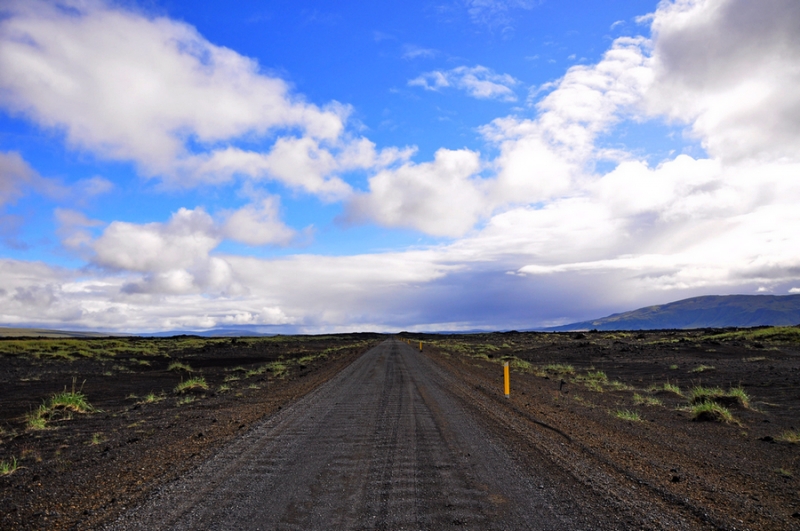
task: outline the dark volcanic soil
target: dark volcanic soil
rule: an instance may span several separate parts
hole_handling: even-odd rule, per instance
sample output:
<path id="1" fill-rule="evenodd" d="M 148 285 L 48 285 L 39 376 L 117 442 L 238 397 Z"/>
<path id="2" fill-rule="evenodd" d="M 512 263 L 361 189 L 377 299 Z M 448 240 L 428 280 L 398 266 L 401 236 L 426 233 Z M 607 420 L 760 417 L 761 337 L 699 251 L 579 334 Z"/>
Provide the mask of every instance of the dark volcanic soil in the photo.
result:
<path id="1" fill-rule="evenodd" d="M 150 490 L 184 473 L 255 423 L 325 382 L 377 342 L 378 335 L 356 334 L 350 335 L 253 339 L 213 339 L 191 338 L 146 339 L 128 338 L 115 340 L 125 344 L 121 352 L 62 359 L 60 347 L 71 341 L 35 340 L 39 353 L 10 354 L 17 339 L 0 341 L 0 461 L 18 460 L 19 468 L 11 474 L 0 477 L 0 530 L 93 529 L 143 498 Z M 26 428 L 26 417 L 53 394 L 73 386 L 73 379 L 99 413 L 72 415 L 72 419 L 53 420 L 44 431 Z M 208 391 L 180 395 L 174 391 L 176 384 L 195 376 L 205 377 Z M 167 368 L 175 361 L 190 366 L 192 372 Z M 143 343 L 145 354 L 127 353 L 123 350 Z M 80 340 L 98 347 L 109 344 L 109 339 Z M 152 393 L 157 401 L 147 403 L 147 395 Z"/>
<path id="2" fill-rule="evenodd" d="M 580 480 L 586 488 L 604 493 L 609 504 L 627 509 L 647 499 L 665 511 L 683 513 L 687 519 L 687 528 L 777 530 L 800 529 L 800 444 L 783 441 L 781 435 L 800 430 L 800 347 L 796 334 L 764 336 L 726 330 L 703 330 L 687 332 L 664 331 L 623 333 L 537 334 L 487 334 L 428 339 L 432 344 L 425 346 L 435 361 L 460 375 L 468 385 L 513 410 L 515 414 L 501 416 L 503 424 L 516 426 L 508 437 L 518 439 L 518 444 L 545 453 Z M 695 386 L 723 388 L 740 387 L 750 396 L 750 407 L 729 405 L 734 419 L 731 423 L 692 421 L 687 394 Z M 512 371 L 511 400 L 502 399 L 502 370 L 497 364 L 504 356 L 529 361 L 530 369 Z M 593 391 L 582 375 L 602 370 L 608 377 L 608 383 Z M 543 423 L 568 436 L 570 443 L 537 435 L 547 430 L 534 424 Z M 550 364 L 571 364 L 575 374 L 560 374 L 543 369 Z M 625 421 L 613 415 L 619 410 L 638 413 L 642 421 Z M 684 396 L 662 390 L 664 382 L 679 386 Z M 642 398 L 657 398 L 661 404 L 648 405 L 641 403 Z M 652 529 L 669 528 L 651 522 Z"/>
<path id="3" fill-rule="evenodd" d="M 763 334 L 758 331 L 706 330 L 692 331 L 479 334 L 462 336 L 400 336 L 424 341 L 424 355 L 439 368 L 443 400 L 456 400 L 497 443 L 511 453 L 522 471 L 550 476 L 530 494 L 569 492 L 582 503 L 579 511 L 622 529 L 800 530 L 800 447 L 787 433 L 800 436 L 800 341 L 796 330 L 791 333 Z M 169 344 L 101 356 L 88 351 L 67 362 L 54 343 L 39 344 L 39 356 L 13 351 L 11 342 L 0 340 L 0 461 L 18 460 L 19 469 L 0 478 L 0 529 L 95 529 L 145 500 L 155 489 L 196 469 L 262 423 L 336 375 L 384 337 L 355 335 L 300 338 L 220 340 L 184 339 L 147 340 L 123 339 L 129 347 L 139 341 L 174 341 Z M 72 387 L 72 378 L 99 412 L 51 421 L 45 431 L 27 428 L 25 417 L 56 392 Z M 747 407 L 730 401 L 731 422 L 692 421 L 688 394 L 696 386 L 743 389 L 750 398 Z M 199 374 L 207 379 L 209 391 L 181 396 L 173 390 L 180 381 Z M 511 399 L 503 398 L 501 360 L 512 362 Z M 175 361 L 190 365 L 194 372 L 167 369 Z M 617 412 L 637 413 L 639 420 L 620 419 Z M 678 386 L 681 394 L 663 390 L 666 383 Z M 146 403 L 149 392 L 161 401 Z"/>

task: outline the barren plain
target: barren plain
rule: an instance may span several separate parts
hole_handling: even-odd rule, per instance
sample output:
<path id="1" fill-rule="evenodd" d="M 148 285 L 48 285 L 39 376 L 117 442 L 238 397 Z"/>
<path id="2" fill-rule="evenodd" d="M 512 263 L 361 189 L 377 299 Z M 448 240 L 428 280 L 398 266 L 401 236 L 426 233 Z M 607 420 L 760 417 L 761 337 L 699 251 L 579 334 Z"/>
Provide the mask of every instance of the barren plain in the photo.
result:
<path id="1" fill-rule="evenodd" d="M 553 333 L 504 333 L 457 335 L 359 335 L 226 339 L 8 339 L 0 341 L 0 462 L 0 529 L 14 529 L 181 528 L 214 528 L 191 522 L 235 522 L 242 528 L 324 528 L 332 522 L 354 529 L 444 528 L 551 529 L 800 529 L 800 328 L 765 328 L 741 330 Z M 264 459 L 277 436 L 306 456 L 302 474 L 275 476 L 280 459 Z M 204 496 L 176 509 L 180 488 L 204 479 Z M 229 469 L 248 469 L 248 475 L 207 479 L 216 462 L 239 463 Z M 261 487 L 259 502 L 238 514 L 227 502 Z M 503 396 L 501 362 L 511 365 L 511 398 Z M 80 412 L 58 395 L 82 396 L 88 408 Z M 247 467 L 238 448 L 265 448 L 250 457 Z M 152 507 L 158 507 L 162 524 L 154 525 Z M 310 447 L 301 445 L 298 433 L 308 434 Z"/>

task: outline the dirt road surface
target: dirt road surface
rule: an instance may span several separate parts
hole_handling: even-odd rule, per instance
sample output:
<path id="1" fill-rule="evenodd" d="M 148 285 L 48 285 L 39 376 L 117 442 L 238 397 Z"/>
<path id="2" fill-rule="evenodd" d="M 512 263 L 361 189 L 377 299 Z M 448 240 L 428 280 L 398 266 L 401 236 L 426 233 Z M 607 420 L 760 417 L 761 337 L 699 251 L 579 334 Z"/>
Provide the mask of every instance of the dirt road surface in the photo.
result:
<path id="1" fill-rule="evenodd" d="M 184 478 L 157 491 L 146 503 L 123 514 L 108 530 L 205 529 L 541 529 L 625 529 L 635 523 L 580 486 L 572 477 L 543 458 L 535 467 L 536 455 L 518 455 L 507 439 L 503 424 L 478 413 L 481 408 L 502 408 L 502 404 L 484 403 L 434 362 L 402 341 L 391 339 L 366 353 L 326 384 L 253 429 Z M 554 433 L 545 436 L 564 437 Z"/>

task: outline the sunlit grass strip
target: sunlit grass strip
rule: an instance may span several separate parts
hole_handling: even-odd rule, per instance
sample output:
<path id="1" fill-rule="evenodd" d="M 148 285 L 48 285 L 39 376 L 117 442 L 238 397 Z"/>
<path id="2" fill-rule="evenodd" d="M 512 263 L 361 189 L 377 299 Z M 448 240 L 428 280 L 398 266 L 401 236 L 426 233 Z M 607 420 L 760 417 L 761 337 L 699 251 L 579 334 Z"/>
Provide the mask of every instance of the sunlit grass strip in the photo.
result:
<path id="1" fill-rule="evenodd" d="M 690 372 L 695 373 L 700 373 L 715 369 L 714 365 L 712 366 L 702 365 L 702 364 L 697 367 L 691 370 Z"/>
<path id="2" fill-rule="evenodd" d="M 800 328 L 789 326 L 784 327 L 771 327 L 762 329 L 730 332 L 720 334 L 716 334 L 704 337 L 705 340 L 732 340 L 736 339 L 755 340 L 772 340 L 777 341 L 800 342 Z"/>

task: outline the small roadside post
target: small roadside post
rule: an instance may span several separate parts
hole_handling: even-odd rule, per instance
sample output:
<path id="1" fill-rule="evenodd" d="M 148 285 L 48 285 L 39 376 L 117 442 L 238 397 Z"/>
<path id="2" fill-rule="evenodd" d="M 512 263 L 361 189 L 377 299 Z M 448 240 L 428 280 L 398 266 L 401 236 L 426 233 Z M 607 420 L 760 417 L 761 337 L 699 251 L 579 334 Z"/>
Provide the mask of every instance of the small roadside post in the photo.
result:
<path id="1" fill-rule="evenodd" d="M 423 349 L 423 344 L 421 340 L 419 343 L 419 349 L 421 353 Z"/>
<path id="2" fill-rule="evenodd" d="M 510 398 L 510 373 L 509 362 L 505 361 L 503 365 L 504 369 L 504 386 L 505 396 L 507 399 Z"/>

